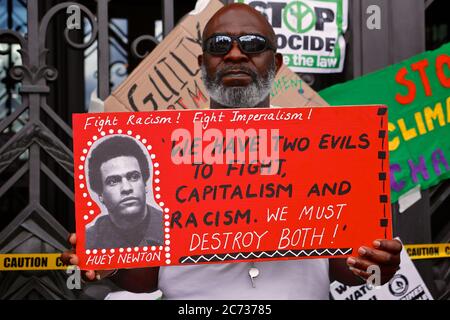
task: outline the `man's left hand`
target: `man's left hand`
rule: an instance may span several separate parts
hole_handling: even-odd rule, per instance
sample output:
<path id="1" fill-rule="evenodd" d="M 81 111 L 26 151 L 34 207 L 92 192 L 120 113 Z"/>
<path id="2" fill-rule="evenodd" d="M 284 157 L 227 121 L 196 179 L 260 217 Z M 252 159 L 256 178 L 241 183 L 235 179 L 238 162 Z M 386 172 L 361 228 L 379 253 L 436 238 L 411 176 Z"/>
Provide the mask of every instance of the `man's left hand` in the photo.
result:
<path id="1" fill-rule="evenodd" d="M 368 266 L 376 265 L 380 268 L 381 284 L 387 283 L 393 276 L 399 268 L 400 262 L 400 253 L 402 249 L 402 245 L 400 241 L 396 240 L 388 240 L 384 239 L 382 240 L 375 240 L 373 243 L 373 248 L 363 246 L 358 249 L 359 257 L 349 257 L 346 262 L 352 272 L 356 275 L 366 280 L 374 273 L 367 273 Z"/>

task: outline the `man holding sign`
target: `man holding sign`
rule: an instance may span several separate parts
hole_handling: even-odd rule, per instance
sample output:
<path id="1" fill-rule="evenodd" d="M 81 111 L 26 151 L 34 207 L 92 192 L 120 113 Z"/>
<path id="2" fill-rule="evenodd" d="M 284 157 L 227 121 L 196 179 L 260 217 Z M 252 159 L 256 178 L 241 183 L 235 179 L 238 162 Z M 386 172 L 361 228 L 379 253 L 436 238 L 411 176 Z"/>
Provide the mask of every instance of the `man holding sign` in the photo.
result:
<path id="1" fill-rule="evenodd" d="M 397 240 L 374 240 L 372 247 L 359 247 L 358 256 L 346 259 L 313 259 L 260 262 L 181 266 L 168 266 L 157 268 L 133 269 L 122 269 L 118 271 L 95 271 L 91 270 L 83 272 L 85 279 L 92 280 L 109 277 L 123 289 L 134 292 L 149 292 L 158 288 L 162 290 L 166 298 L 171 299 L 328 299 L 330 278 L 349 285 L 360 284 L 372 275 L 374 264 L 379 272 L 380 283 L 385 283 L 395 274 L 400 262 L 401 244 Z M 198 61 L 202 71 L 202 77 L 211 99 L 211 109 L 236 108 L 270 108 L 269 94 L 272 82 L 276 73 L 282 65 L 282 55 L 276 53 L 276 39 L 273 29 L 261 14 L 247 5 L 231 4 L 220 9 L 208 22 L 203 32 L 203 54 L 199 56 Z M 72 251 L 62 254 L 63 262 L 78 265 L 79 257 Z M 76 243 L 76 235 L 71 235 L 69 241 L 74 247 Z"/>

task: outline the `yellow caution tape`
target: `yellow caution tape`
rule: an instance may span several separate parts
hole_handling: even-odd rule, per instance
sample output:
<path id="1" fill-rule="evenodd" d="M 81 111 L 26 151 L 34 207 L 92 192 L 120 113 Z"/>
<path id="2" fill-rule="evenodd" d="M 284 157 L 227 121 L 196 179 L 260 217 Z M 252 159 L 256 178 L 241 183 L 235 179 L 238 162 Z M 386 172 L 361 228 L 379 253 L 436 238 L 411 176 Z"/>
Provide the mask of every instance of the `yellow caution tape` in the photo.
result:
<path id="1" fill-rule="evenodd" d="M 445 258 L 450 258 L 450 243 L 440 243 L 438 244 L 424 244 L 404 245 L 405 248 L 409 256 L 412 260 L 419 259 Z"/>
<path id="2" fill-rule="evenodd" d="M 62 254 L 58 253 L 45 254 L 43 253 L 34 254 L 0 254 L 0 271 L 6 271 L 29 270 L 66 270 L 69 266 L 63 264 L 60 258 Z"/>
<path id="3" fill-rule="evenodd" d="M 60 258 L 62 254 L 58 253 L 35 253 L 31 254 L 0 254 L 0 271 L 34 270 L 66 270 L 69 266 L 63 264 Z M 450 243 L 442 243 L 438 244 L 424 244 L 404 245 L 405 248 L 409 256 L 412 260 L 419 259 L 448 258 L 450 257 Z"/>

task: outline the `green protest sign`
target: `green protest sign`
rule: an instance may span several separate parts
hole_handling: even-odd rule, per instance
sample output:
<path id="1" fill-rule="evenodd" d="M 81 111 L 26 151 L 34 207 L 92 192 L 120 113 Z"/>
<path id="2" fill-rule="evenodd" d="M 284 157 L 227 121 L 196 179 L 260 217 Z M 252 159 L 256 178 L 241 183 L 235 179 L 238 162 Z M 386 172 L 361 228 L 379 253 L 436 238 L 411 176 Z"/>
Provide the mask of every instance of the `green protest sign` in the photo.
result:
<path id="1" fill-rule="evenodd" d="M 319 94 L 331 105 L 347 105 L 384 104 L 388 106 L 391 198 L 392 202 L 398 201 L 398 197 L 419 184 L 422 189 L 426 189 L 450 177 L 450 42 L 437 50 L 425 52 L 399 63 L 351 81 L 322 90 Z"/>
<path id="2" fill-rule="evenodd" d="M 342 72 L 345 58 L 345 40 L 343 36 L 347 29 L 348 5 L 348 0 L 248 0 L 235 0 L 235 2 L 244 3 L 255 8 L 265 16 L 271 24 L 275 32 L 278 52 L 283 53 L 283 63 L 295 72 L 312 73 L 333 73 Z"/>

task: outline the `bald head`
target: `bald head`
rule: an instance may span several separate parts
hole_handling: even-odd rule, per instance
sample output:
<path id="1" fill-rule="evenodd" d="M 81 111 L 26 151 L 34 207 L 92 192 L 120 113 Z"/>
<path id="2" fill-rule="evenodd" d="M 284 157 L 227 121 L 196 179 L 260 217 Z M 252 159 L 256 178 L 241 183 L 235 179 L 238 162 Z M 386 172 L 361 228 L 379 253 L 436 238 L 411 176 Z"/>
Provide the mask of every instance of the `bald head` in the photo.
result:
<path id="1" fill-rule="evenodd" d="M 237 3 L 232 3 L 221 8 L 212 16 L 206 25 L 203 32 L 202 39 L 204 40 L 216 33 L 226 33 L 239 35 L 240 34 L 247 33 L 260 34 L 268 38 L 274 47 L 276 47 L 276 37 L 273 28 L 264 16 L 254 8 L 245 4 Z"/>
<path id="2" fill-rule="evenodd" d="M 252 7 L 242 4 L 235 3 L 223 7 L 214 14 L 206 25 L 202 35 L 203 41 L 214 45 L 218 43 L 219 51 L 208 50 L 208 43 L 203 46 L 203 54 L 199 55 L 198 62 L 201 69 L 202 80 L 211 99 L 210 108 L 247 107 L 269 107 L 270 103 L 269 93 L 276 74 L 282 63 L 282 55 L 276 52 L 276 37 L 273 29 L 265 17 Z M 224 42 L 222 38 L 229 39 Z M 220 46 L 225 49 L 221 51 Z"/>

